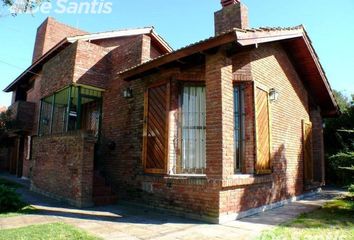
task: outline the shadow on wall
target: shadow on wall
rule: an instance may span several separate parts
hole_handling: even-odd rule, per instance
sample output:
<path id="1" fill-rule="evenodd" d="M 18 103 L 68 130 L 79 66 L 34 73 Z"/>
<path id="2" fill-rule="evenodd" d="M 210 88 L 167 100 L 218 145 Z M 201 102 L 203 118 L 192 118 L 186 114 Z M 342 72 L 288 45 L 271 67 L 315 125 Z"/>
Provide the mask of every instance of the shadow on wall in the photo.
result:
<path id="1" fill-rule="evenodd" d="M 297 159 L 297 163 L 293 162 L 289 163 L 287 156 L 286 158 L 287 150 L 283 143 L 278 149 L 272 156 L 272 164 L 273 168 L 272 177 L 272 182 L 270 182 L 245 186 L 239 203 L 240 205 L 239 211 L 246 211 L 255 208 L 285 200 L 289 199 L 295 196 L 302 194 L 303 190 L 302 167 L 303 169 L 302 160 L 302 152 L 298 155 Z"/>

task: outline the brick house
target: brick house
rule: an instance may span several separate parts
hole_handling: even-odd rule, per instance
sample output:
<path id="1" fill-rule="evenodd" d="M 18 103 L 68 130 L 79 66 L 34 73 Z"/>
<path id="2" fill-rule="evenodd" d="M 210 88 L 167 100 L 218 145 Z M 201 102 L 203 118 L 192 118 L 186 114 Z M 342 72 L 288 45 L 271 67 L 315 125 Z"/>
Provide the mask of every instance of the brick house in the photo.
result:
<path id="1" fill-rule="evenodd" d="M 29 125 L 14 137 L 13 155 L 18 167 L 16 174 L 31 178 L 32 190 L 64 200 L 80 207 L 114 202 L 116 197 L 159 208 L 164 208 L 189 217 L 215 222 L 227 221 L 280 205 L 324 184 L 324 161 L 322 127 L 323 117 L 335 117 L 340 112 L 324 72 L 306 31 L 302 26 L 287 28 L 248 28 L 248 8 L 236 0 L 222 0 L 222 10 L 215 12 L 215 36 L 175 51 L 151 28 L 134 29 L 92 34 L 64 25 L 49 17 L 38 29 L 32 65 L 4 90 L 13 93 L 13 107 Z"/>

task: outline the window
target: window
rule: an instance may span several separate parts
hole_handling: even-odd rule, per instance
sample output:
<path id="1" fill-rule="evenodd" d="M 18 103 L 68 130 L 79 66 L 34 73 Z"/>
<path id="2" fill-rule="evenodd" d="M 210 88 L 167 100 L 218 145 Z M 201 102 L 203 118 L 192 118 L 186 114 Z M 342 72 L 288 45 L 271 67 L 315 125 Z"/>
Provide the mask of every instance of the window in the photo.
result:
<path id="1" fill-rule="evenodd" d="M 80 86 L 70 86 L 46 98 L 42 99 L 38 134 L 43 135 L 62 133 L 75 130 L 83 130 L 90 131 L 93 135 L 98 136 L 99 130 L 99 122 L 101 114 L 101 91 L 96 90 Z"/>
<path id="2" fill-rule="evenodd" d="M 235 147 L 234 152 L 235 153 L 234 160 L 234 167 L 235 173 L 239 173 L 242 172 L 243 165 L 244 151 L 245 132 L 244 131 L 245 114 L 244 107 L 244 87 L 240 85 L 235 85 L 234 88 L 234 149 Z"/>
<path id="3" fill-rule="evenodd" d="M 181 105 L 181 159 L 180 164 L 177 164 L 177 173 L 205 174 L 206 164 L 206 116 L 205 93 L 205 86 L 184 86 L 182 92 L 180 99 Z"/>

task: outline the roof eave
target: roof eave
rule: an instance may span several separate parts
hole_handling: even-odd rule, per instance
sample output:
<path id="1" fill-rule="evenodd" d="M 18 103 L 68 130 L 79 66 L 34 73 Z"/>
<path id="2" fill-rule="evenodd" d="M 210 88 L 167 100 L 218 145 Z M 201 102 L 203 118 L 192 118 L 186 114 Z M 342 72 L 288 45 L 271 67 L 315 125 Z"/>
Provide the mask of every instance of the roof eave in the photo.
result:
<path id="1" fill-rule="evenodd" d="M 59 50 L 63 47 L 68 43 L 70 43 L 67 38 L 65 38 L 56 45 L 50 50 L 41 57 L 36 61 L 29 67 L 19 76 L 10 84 L 2 91 L 6 92 L 10 92 L 15 90 L 14 88 L 20 81 L 20 80 L 28 74 L 35 74 L 33 70 L 34 69 L 44 63 L 46 59 L 52 55 L 54 53 Z"/>
<path id="2" fill-rule="evenodd" d="M 134 79 L 134 77 L 147 71 L 168 63 L 178 60 L 182 58 L 196 53 L 205 51 L 212 48 L 235 41 L 236 41 L 236 35 L 234 31 L 232 31 L 218 36 L 186 47 L 170 53 L 159 57 L 152 60 L 143 64 L 133 67 L 125 71 L 118 73 L 122 78 L 126 80 L 130 80 Z"/>

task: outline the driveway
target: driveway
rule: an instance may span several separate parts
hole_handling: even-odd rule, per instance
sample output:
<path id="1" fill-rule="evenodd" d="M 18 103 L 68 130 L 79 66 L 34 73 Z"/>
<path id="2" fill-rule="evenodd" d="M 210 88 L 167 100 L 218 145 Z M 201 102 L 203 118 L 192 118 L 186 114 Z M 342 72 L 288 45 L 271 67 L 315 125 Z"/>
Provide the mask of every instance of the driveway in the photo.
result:
<path id="1" fill-rule="evenodd" d="M 300 201 L 256 215 L 219 225 L 206 223 L 174 216 L 160 211 L 142 207 L 138 207 L 125 203 L 119 203 L 118 205 L 103 207 L 98 207 L 87 209 L 77 209 L 54 200 L 32 192 L 28 190 L 28 182 L 16 179 L 7 175 L 0 175 L 2 177 L 19 181 L 27 187 L 18 190 L 25 200 L 40 211 L 34 214 L 8 218 L 0 218 L 0 229 L 6 229 L 22 227 L 35 224 L 41 224 L 57 222 L 62 222 L 70 224 L 84 230 L 93 235 L 106 239 L 120 239 L 124 240 L 135 239 L 196 239 L 200 240 L 207 239 L 251 239 L 257 237 L 264 230 L 270 229 L 277 225 L 288 221 L 296 217 L 302 213 L 312 211 L 343 192 L 333 189 L 329 189 Z"/>

